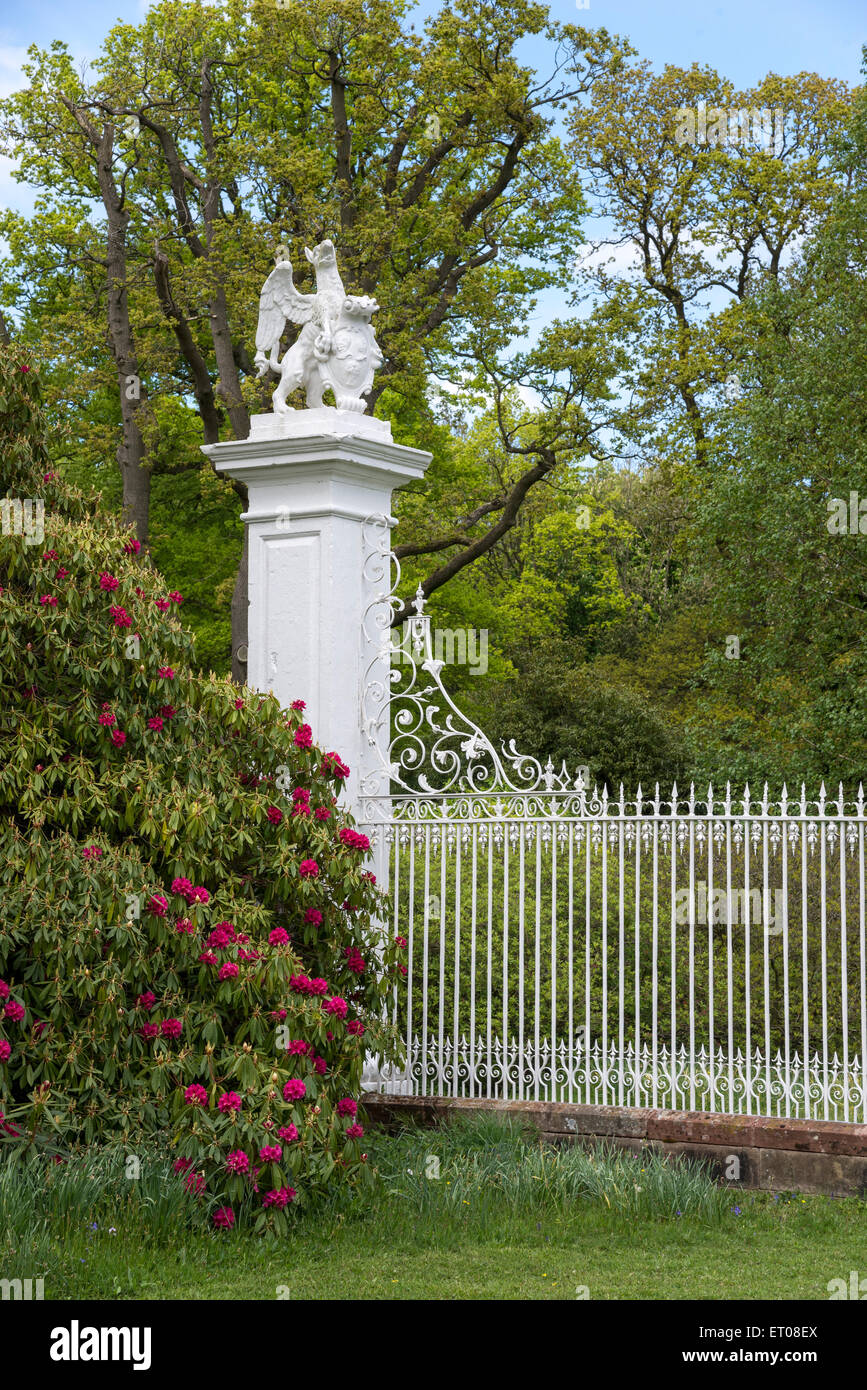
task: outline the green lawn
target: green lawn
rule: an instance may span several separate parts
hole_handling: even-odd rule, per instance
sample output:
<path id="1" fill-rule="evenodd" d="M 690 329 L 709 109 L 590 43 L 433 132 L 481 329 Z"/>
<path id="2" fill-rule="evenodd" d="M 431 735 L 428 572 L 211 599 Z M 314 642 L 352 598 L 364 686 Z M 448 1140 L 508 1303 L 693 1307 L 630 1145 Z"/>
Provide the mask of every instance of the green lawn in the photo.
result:
<path id="1" fill-rule="evenodd" d="M 286 1241 L 260 1240 L 245 1232 L 209 1233 L 191 1223 L 188 1197 L 179 1206 L 166 1190 L 166 1173 L 138 1186 L 89 1177 L 88 1202 L 51 1199 L 27 1215 L 23 1205 L 11 1212 L 9 1182 L 0 1183 L 0 1277 L 44 1276 L 46 1299 L 125 1298 L 168 1299 L 577 1299 L 585 1287 L 591 1299 L 828 1299 L 828 1280 L 867 1274 L 867 1203 L 783 1194 L 749 1194 L 715 1188 L 693 1168 L 625 1155 L 544 1149 L 485 1119 L 479 1123 L 371 1139 L 370 1156 L 379 1176 L 372 1194 L 356 1211 L 341 1202 L 302 1212 Z"/>

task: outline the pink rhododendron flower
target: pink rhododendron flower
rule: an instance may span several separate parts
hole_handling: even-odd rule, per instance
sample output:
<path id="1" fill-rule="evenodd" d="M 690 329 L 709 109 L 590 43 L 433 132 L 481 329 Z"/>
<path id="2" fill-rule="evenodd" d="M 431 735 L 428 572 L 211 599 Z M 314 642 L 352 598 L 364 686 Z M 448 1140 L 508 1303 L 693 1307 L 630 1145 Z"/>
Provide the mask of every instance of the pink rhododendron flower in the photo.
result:
<path id="1" fill-rule="evenodd" d="M 113 729 L 111 735 L 111 740 L 115 746 L 120 747 L 125 744 L 127 737 L 126 733 L 117 729 Z"/>
<path id="2" fill-rule="evenodd" d="M 287 1017 L 287 1009 L 280 1009 L 273 1011 L 268 1015 L 272 1018 L 282 1021 Z"/>
<path id="3" fill-rule="evenodd" d="M 184 1099 L 188 1105 L 198 1106 L 207 1104 L 207 1092 L 205 1087 L 199 1084 L 191 1084 L 186 1089 L 184 1093 Z"/>
<path id="4" fill-rule="evenodd" d="M 231 1111 L 240 1111 L 242 1104 L 241 1097 L 233 1091 L 223 1093 L 218 1102 L 218 1110 L 224 1113 Z"/>
<path id="5" fill-rule="evenodd" d="M 99 847 L 95 845 L 86 846 L 83 852 L 83 857 L 88 860 L 100 858 L 103 854 L 103 850 Z"/>
<path id="6" fill-rule="evenodd" d="M 311 808 L 308 802 L 296 802 L 292 809 L 292 815 L 304 817 L 311 815 Z"/>
<path id="7" fill-rule="evenodd" d="M 359 1139 L 363 1137 L 364 1131 L 363 1127 L 357 1124 L 353 1124 L 346 1129 L 346 1136 L 350 1139 Z"/>
<path id="8" fill-rule="evenodd" d="M 313 1045 L 301 1039 L 290 1040 L 287 1046 L 286 1051 L 291 1055 L 307 1055 L 313 1052 Z"/>
<path id="9" fill-rule="evenodd" d="M 168 666 L 163 666 L 158 668 L 157 673 L 158 677 L 170 680 L 174 680 L 175 673 L 174 669 Z"/>
<path id="10" fill-rule="evenodd" d="M 250 1166 L 249 1158 L 245 1151 L 239 1150 L 228 1154 L 226 1162 L 226 1168 L 229 1173 L 248 1173 Z"/>
<path id="11" fill-rule="evenodd" d="M 365 969 L 365 962 L 359 951 L 354 947 L 344 947 L 344 954 L 347 959 L 347 968 L 354 973 L 359 974 L 363 973 Z"/>
<path id="12" fill-rule="evenodd" d="M 262 1147 L 259 1151 L 259 1157 L 264 1162 L 270 1162 L 279 1163 L 282 1157 L 282 1147 L 279 1145 L 269 1145 Z"/>
<path id="13" fill-rule="evenodd" d="M 0 1039 L 0 1062 L 4 1062 L 8 1060 L 11 1054 L 11 1045 L 6 1039 Z"/>
<path id="14" fill-rule="evenodd" d="M 179 605 L 183 602 L 183 596 L 180 592 L 175 590 L 176 591 L 170 591 L 168 596 L 171 601 Z"/>
<path id="15" fill-rule="evenodd" d="M 180 1037 L 182 1032 L 183 1026 L 182 1020 L 175 1018 L 171 1018 L 164 1020 L 161 1024 L 161 1032 L 164 1037 L 176 1039 Z"/>
<path id="16" fill-rule="evenodd" d="M 274 806 L 270 806 L 267 810 L 266 814 L 269 821 L 270 822 L 275 825 L 279 825 L 283 819 L 283 812 Z"/>
<path id="17" fill-rule="evenodd" d="M 186 897 L 188 893 L 192 891 L 193 886 L 190 880 L 184 877 L 176 877 L 171 884 L 171 891 L 173 894 Z"/>
<path id="18" fill-rule="evenodd" d="M 140 1035 L 147 1040 L 151 1040 L 159 1035 L 159 1028 L 157 1024 L 149 1023 L 143 1025 L 139 1030 Z"/>
<path id="19" fill-rule="evenodd" d="M 338 1101 L 335 1107 L 337 1115 L 343 1117 L 348 1115 L 354 1117 L 357 1112 L 357 1103 L 352 1098 L 345 1098 Z"/>
<path id="20" fill-rule="evenodd" d="M 0 999 L 6 999 L 9 997 L 10 987 L 7 982 L 0 980 Z"/>
<path id="21" fill-rule="evenodd" d="M 175 929 L 177 933 L 186 934 L 192 934 L 195 930 L 193 922 L 189 919 L 185 918 L 178 918 Z"/>
<path id="22" fill-rule="evenodd" d="M 163 727 L 164 723 L 163 719 L 158 716 L 152 716 L 147 721 L 148 728 L 154 731 L 161 731 Z"/>
<path id="23" fill-rule="evenodd" d="M 113 575 L 108 572 L 101 572 L 99 578 L 99 585 L 102 590 L 109 592 L 116 590 L 119 586 L 119 581 Z"/>
<path id="24" fill-rule="evenodd" d="M 198 1196 L 204 1191 L 206 1185 L 204 1174 L 189 1173 L 184 1182 L 184 1186 L 187 1191 L 193 1195 Z"/>
<path id="25" fill-rule="evenodd" d="M 58 553 L 55 549 L 51 549 L 43 553 L 43 560 L 58 560 Z"/>
<path id="26" fill-rule="evenodd" d="M 304 921 L 313 925 L 321 925 L 323 921 L 323 915 L 321 911 L 314 908 L 306 909 Z"/>
<path id="27" fill-rule="evenodd" d="M 233 1209 L 230 1207 L 221 1207 L 214 1213 L 213 1220 L 216 1227 L 223 1229 L 230 1229 L 234 1226 L 235 1216 Z"/>
<path id="28" fill-rule="evenodd" d="M 187 1172 L 193 1165 L 194 1161 L 192 1158 L 180 1158 L 173 1164 L 173 1171 L 177 1173 Z"/>
<path id="29" fill-rule="evenodd" d="M 284 928 L 278 927 L 273 929 L 269 934 L 269 943 L 273 945 L 284 944 L 289 944 L 291 938 Z"/>
<path id="30" fill-rule="evenodd" d="M 277 1136 L 282 1139 L 287 1143 L 293 1142 L 297 1140 L 299 1136 L 299 1132 L 297 1128 L 294 1124 L 290 1124 L 277 1129 Z"/>
<path id="31" fill-rule="evenodd" d="M 335 751 L 325 753 L 320 771 L 324 775 L 332 775 L 342 779 L 349 777 L 350 770 Z"/>
<path id="32" fill-rule="evenodd" d="M 171 704 L 167 704 L 160 707 L 159 712 L 165 719 L 171 719 L 176 715 L 177 711 Z"/>
<path id="33" fill-rule="evenodd" d="M 10 1000 L 5 1006 L 4 1011 L 4 1016 L 14 1022 L 21 1021 L 25 1016 L 25 1009 L 19 1002 Z"/>
<path id="34" fill-rule="evenodd" d="M 155 599 L 155 605 L 160 612 L 167 612 L 170 606 L 168 599 Z"/>
<path id="35" fill-rule="evenodd" d="M 370 848 L 369 838 L 365 835 L 357 832 L 347 827 L 340 829 L 339 836 L 342 843 L 348 847 L 366 850 Z"/>
<path id="36" fill-rule="evenodd" d="M 311 792 L 307 789 L 298 787 L 293 789 L 291 794 L 293 802 L 309 802 Z"/>
<path id="37" fill-rule="evenodd" d="M 150 1011 L 156 1003 L 156 997 L 152 992 L 148 991 L 139 995 L 136 1000 L 136 1008 L 140 1007 Z"/>
<path id="38" fill-rule="evenodd" d="M 325 1012 L 336 1016 L 342 1019 L 345 1019 L 348 1008 L 346 1001 L 338 996 L 336 996 L 325 1001 L 323 1007 Z"/>
<path id="39" fill-rule="evenodd" d="M 147 911 L 153 915 L 162 917 L 166 914 L 168 907 L 168 902 L 161 894 L 154 894 L 148 899 L 147 906 Z"/>
<path id="40" fill-rule="evenodd" d="M 198 960 L 202 963 L 213 965 L 218 963 L 217 957 L 213 952 L 205 951 L 199 955 Z"/>
<path id="41" fill-rule="evenodd" d="M 98 718 L 98 722 L 101 726 L 110 727 L 116 723 L 116 715 L 105 710 Z"/>
<path id="42" fill-rule="evenodd" d="M 292 702 L 290 706 L 291 709 L 296 710 L 303 711 L 306 707 L 305 701 L 299 699 Z"/>
<path id="43" fill-rule="evenodd" d="M 327 1063 L 325 1058 L 318 1056 L 314 1058 L 313 1065 L 315 1072 L 319 1075 L 325 1075 L 327 1071 Z"/>
<path id="44" fill-rule="evenodd" d="M 296 746 L 302 749 L 309 749 L 312 745 L 312 731 L 310 726 L 306 724 L 302 724 L 295 732 L 294 737 L 294 742 Z"/>
<path id="45" fill-rule="evenodd" d="M 70 571 L 69 571 L 63 567 L 59 567 L 56 573 L 56 577 L 61 580 L 69 576 Z"/>
<path id="46" fill-rule="evenodd" d="M 46 606 L 56 607 L 58 602 L 57 598 L 51 595 L 44 595 L 40 597 L 39 601 L 41 605 Z"/>
<path id="47" fill-rule="evenodd" d="M 123 607 L 118 605 L 111 605 L 109 611 L 117 627 L 131 627 L 131 618 Z"/>
<path id="48" fill-rule="evenodd" d="M 283 1088 L 283 1095 L 286 1102 L 303 1098 L 306 1094 L 306 1085 L 301 1079 L 294 1078 L 287 1081 Z"/>
<path id="49" fill-rule="evenodd" d="M 360 1020 L 351 1020 L 347 1025 L 347 1030 L 349 1034 L 357 1036 L 363 1036 L 365 1031 L 364 1026 Z"/>
<path id="50" fill-rule="evenodd" d="M 234 701 L 235 708 L 239 710 L 244 708 L 244 700 L 241 698 L 239 698 Z"/>
<path id="51" fill-rule="evenodd" d="M 374 885 L 376 884 L 376 877 L 371 871 L 366 871 L 361 875 L 362 879 Z"/>
<path id="52" fill-rule="evenodd" d="M 296 1197 L 296 1190 L 288 1186 L 276 1190 L 269 1191 L 265 1196 L 262 1203 L 266 1207 L 274 1206 L 281 1210 Z"/>
<path id="53" fill-rule="evenodd" d="M 407 941 L 405 937 L 399 935 L 395 937 L 395 943 L 398 947 L 402 949 L 406 949 L 407 945 Z"/>
<path id="54" fill-rule="evenodd" d="M 123 545 L 124 553 L 129 554 L 138 554 L 141 550 L 141 543 L 137 538 L 132 537 Z"/>
<path id="55" fill-rule="evenodd" d="M 303 878 L 319 877 L 319 867 L 315 860 L 307 859 L 302 861 L 299 866 L 299 875 Z"/>
<path id="56" fill-rule="evenodd" d="M 225 980 L 235 978 L 239 975 L 239 966 L 233 962 L 228 962 L 222 965 L 218 973 L 218 979 Z"/>
<path id="57" fill-rule="evenodd" d="M 195 903 L 207 904 L 210 899 L 210 893 L 203 887 L 194 887 L 188 895 L 188 901 L 191 905 Z"/>

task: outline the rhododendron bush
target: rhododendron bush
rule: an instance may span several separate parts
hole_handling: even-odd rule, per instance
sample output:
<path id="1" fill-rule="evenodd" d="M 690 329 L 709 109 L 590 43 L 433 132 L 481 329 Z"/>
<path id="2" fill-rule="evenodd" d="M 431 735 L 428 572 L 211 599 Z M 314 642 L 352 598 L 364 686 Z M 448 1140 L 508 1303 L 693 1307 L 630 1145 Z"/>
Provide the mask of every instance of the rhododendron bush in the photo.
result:
<path id="1" fill-rule="evenodd" d="M 277 1226 L 315 1193 L 336 1183 L 358 1184 L 366 1173 L 358 1100 L 364 1052 L 398 1055 L 381 1017 L 403 953 L 375 924 L 385 905 L 369 869 L 367 839 L 353 829 L 337 800 L 347 770 L 338 752 L 317 748 L 300 702 L 283 711 L 274 699 L 189 670 L 192 639 L 180 619 L 182 596 L 168 588 L 118 521 L 59 477 L 46 458 L 35 370 L 11 349 L 0 349 L 0 496 L 45 499 L 44 540 L 6 534 L 0 542 L 0 916 L 0 1137 L 5 1145 L 121 1141 L 131 1149 L 143 1134 L 167 1135 L 176 1156 L 177 1178 L 218 1226 L 228 1228 L 252 1209 L 259 1224 Z"/>

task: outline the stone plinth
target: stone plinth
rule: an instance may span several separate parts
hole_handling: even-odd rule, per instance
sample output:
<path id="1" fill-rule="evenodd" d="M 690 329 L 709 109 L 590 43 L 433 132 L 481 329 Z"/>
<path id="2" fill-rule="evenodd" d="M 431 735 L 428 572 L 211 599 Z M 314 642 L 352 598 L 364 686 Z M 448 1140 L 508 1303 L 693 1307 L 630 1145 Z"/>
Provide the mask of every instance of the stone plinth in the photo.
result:
<path id="1" fill-rule="evenodd" d="M 364 573 L 364 522 L 378 513 L 391 520 L 392 490 L 424 475 L 432 455 L 393 443 L 389 424 L 369 416 L 324 408 L 294 411 L 287 416 L 254 415 L 249 438 L 203 447 L 217 470 L 246 484 L 250 504 L 242 518 L 249 530 L 248 684 L 261 691 L 273 691 L 283 706 L 303 698 L 315 742 L 326 751 L 335 750 L 351 768 L 345 794 L 356 808 L 361 778 L 381 765 L 361 726 L 362 682 L 373 670 L 388 688 L 388 663 L 382 660 L 378 635 L 363 636 L 363 620 L 369 604 L 383 591 L 383 582 Z M 387 739 L 387 720 L 378 737 Z"/>

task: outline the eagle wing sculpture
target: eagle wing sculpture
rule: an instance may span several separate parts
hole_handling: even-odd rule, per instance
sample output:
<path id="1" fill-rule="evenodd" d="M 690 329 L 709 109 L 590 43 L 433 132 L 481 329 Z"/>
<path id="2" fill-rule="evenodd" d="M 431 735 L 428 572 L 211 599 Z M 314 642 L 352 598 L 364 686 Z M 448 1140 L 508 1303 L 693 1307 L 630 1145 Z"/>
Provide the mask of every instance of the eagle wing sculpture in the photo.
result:
<path id="1" fill-rule="evenodd" d="M 280 340 L 287 321 L 302 325 L 313 319 L 316 295 L 301 294 L 294 285 L 291 261 L 285 257 L 279 261 L 267 279 L 260 294 L 259 313 L 256 336 L 256 350 L 255 363 L 259 368 L 259 378 L 263 377 L 270 367 L 279 372 L 278 352 Z"/>

